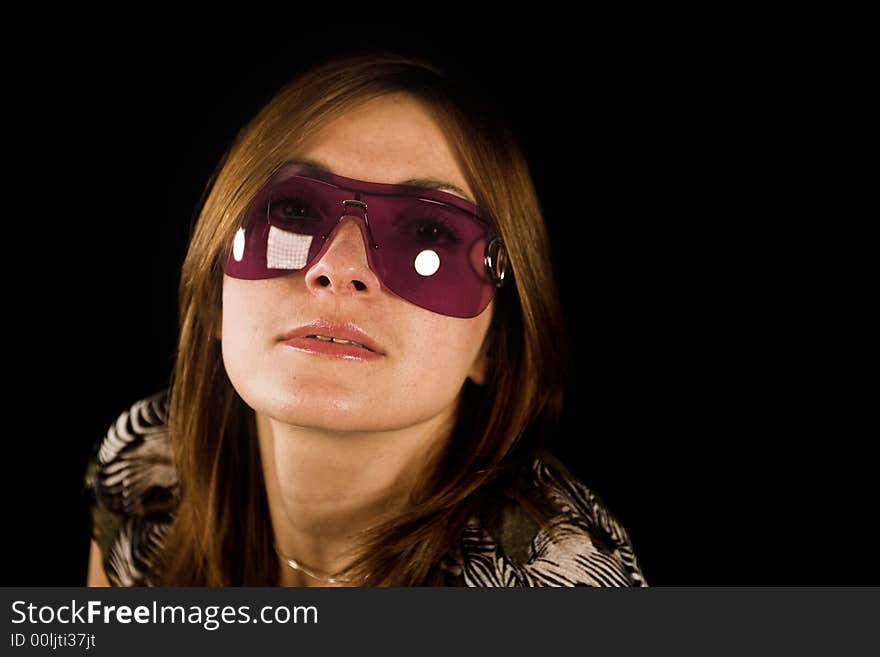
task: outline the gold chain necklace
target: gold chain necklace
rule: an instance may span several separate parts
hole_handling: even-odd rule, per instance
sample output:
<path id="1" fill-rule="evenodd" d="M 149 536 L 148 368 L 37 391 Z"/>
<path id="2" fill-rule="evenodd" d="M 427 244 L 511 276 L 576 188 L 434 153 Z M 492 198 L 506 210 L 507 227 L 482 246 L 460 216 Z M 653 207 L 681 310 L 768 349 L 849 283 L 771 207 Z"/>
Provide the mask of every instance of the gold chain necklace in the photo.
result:
<path id="1" fill-rule="evenodd" d="M 333 584 L 340 583 L 350 583 L 354 580 L 337 578 L 336 576 L 324 577 L 315 573 L 293 559 L 281 553 L 276 544 L 273 543 L 273 547 L 278 555 L 288 566 L 294 570 L 302 572 L 308 576 L 320 581 Z M 363 580 L 367 580 L 366 576 Z"/>

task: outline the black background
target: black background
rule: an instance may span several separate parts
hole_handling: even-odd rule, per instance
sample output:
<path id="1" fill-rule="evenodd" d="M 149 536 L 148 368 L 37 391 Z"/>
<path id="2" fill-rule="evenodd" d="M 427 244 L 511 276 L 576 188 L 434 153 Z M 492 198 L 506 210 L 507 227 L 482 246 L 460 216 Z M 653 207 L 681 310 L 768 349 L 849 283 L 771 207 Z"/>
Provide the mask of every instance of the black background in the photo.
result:
<path id="1" fill-rule="evenodd" d="M 840 370 L 835 298 L 827 277 L 828 245 L 804 245 L 805 215 L 792 212 L 783 192 L 794 145 L 788 126 L 799 120 L 786 97 L 799 70 L 728 36 L 709 23 L 700 32 L 634 29 L 632 22 L 581 24 L 560 19 L 543 24 L 526 19 L 507 27 L 459 20 L 414 24 L 325 23 L 264 25 L 233 30 L 111 29 L 59 34 L 7 55 L 14 92 L 7 97 L 10 218 L 7 237 L 8 416 L 6 478 L 11 514 L 4 585 L 79 585 L 85 581 L 89 522 L 80 487 L 87 452 L 126 406 L 166 385 L 175 348 L 177 283 L 189 228 L 206 178 L 235 134 L 278 87 L 315 59 L 351 46 L 373 45 L 432 57 L 453 72 L 479 81 L 503 108 L 528 157 L 548 224 L 565 311 L 576 351 L 576 381 L 570 392 L 562 457 L 602 497 L 629 530 L 649 585 L 877 584 L 872 550 L 862 537 L 873 516 L 862 510 L 874 496 L 866 477 L 871 467 L 860 451 L 869 434 L 853 416 L 868 400 Z"/>

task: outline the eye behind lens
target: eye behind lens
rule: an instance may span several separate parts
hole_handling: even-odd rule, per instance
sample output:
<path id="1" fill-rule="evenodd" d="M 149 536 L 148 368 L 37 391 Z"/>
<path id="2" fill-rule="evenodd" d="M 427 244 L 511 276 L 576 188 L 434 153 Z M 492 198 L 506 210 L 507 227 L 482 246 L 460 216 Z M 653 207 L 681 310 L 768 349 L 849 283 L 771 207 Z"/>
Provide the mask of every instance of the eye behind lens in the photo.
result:
<path id="1" fill-rule="evenodd" d="M 449 244 L 460 244 L 462 241 L 454 227 L 445 218 L 426 216 L 412 221 L 407 225 L 407 229 L 417 244 L 427 246 Z"/>

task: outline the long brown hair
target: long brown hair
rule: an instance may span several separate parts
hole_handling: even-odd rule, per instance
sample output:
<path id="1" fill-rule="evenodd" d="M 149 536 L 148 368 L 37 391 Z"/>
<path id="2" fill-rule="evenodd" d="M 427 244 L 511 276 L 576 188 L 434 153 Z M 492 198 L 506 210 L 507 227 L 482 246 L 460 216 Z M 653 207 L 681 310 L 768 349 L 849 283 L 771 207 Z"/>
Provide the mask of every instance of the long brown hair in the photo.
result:
<path id="1" fill-rule="evenodd" d="M 180 503 L 154 578 L 159 584 L 179 586 L 276 586 L 279 566 L 274 550 L 253 410 L 242 401 L 226 375 L 216 334 L 221 315 L 222 259 L 232 235 L 242 223 L 244 207 L 274 170 L 315 131 L 355 104 L 384 94 L 405 92 L 424 102 L 446 133 L 479 206 L 491 217 L 506 247 L 510 268 L 506 285 L 498 290 L 486 343 L 488 370 L 484 386 L 466 381 L 459 398 L 457 421 L 442 454 L 402 514 L 362 534 L 359 553 L 345 573 L 381 586 L 429 585 L 440 581 L 439 561 L 455 546 L 470 516 L 497 507 L 498 495 L 519 502 L 543 526 L 552 511 L 528 475 L 529 462 L 559 426 L 570 348 L 561 312 L 544 221 L 525 156 L 490 99 L 480 96 L 431 62 L 401 53 L 362 50 L 325 59 L 283 86 L 241 130 L 222 157 L 205 188 L 181 274 L 179 293 L 179 345 L 169 387 L 169 429 L 181 490 Z"/>

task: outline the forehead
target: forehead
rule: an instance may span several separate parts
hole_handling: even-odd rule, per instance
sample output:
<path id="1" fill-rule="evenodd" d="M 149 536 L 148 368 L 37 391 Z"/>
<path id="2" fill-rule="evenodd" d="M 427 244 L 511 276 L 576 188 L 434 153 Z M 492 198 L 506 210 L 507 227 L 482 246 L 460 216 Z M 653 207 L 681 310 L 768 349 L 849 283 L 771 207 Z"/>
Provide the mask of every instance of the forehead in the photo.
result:
<path id="1" fill-rule="evenodd" d="M 390 184 L 414 186 L 426 189 L 447 192 L 476 204 L 471 194 L 450 182 L 429 178 L 411 178 L 404 180 L 397 181 Z M 286 160 L 280 168 L 284 169 L 288 167 L 301 168 L 314 173 L 321 173 L 342 176 L 338 172 L 334 171 L 333 167 L 312 158 L 297 157 Z M 363 182 L 383 182 L 375 180 L 364 181 L 363 179 L 357 179 Z"/>
<path id="2" fill-rule="evenodd" d="M 354 179 L 391 184 L 409 184 L 448 191 L 474 202 L 474 195 L 458 164 L 454 147 L 426 105 L 407 94 L 395 94 L 372 99 L 354 106 L 326 124 L 308 138 L 292 159 L 308 161 L 321 170 Z"/>

